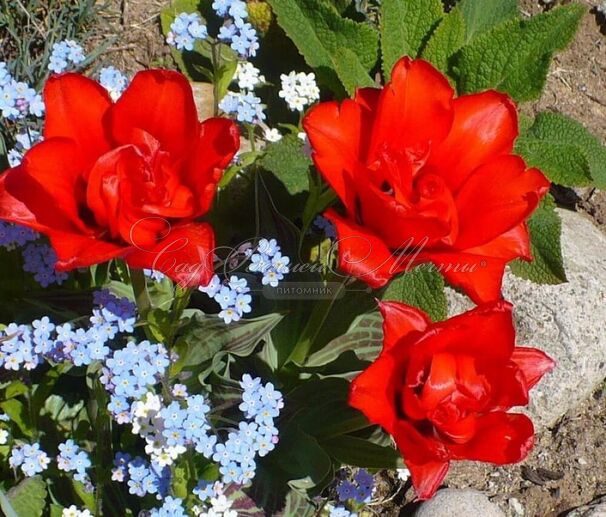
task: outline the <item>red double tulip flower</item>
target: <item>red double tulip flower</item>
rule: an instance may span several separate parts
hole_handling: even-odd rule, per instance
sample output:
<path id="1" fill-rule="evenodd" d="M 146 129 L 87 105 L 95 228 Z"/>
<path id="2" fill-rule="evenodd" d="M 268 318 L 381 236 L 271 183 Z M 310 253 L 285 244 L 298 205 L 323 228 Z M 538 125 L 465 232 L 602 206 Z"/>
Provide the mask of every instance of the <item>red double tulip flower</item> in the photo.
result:
<path id="1" fill-rule="evenodd" d="M 555 363 L 539 349 L 516 347 L 511 305 L 503 300 L 486 304 L 443 322 L 432 323 L 422 311 L 397 302 L 382 303 L 384 339 L 382 352 L 376 361 L 352 382 L 349 403 L 364 413 L 371 422 L 380 425 L 392 435 L 410 471 L 413 484 L 419 498 L 424 499 L 431 497 L 447 473 L 450 460 L 474 460 L 502 464 L 518 462 L 525 457 L 533 445 L 534 429 L 531 420 L 525 415 L 507 412 L 511 407 L 527 405 L 529 391 Z"/>
<path id="2" fill-rule="evenodd" d="M 336 225 L 339 242 L 339 266 L 346 273 L 358 277 L 374 288 L 383 286 L 394 274 L 422 263 L 433 263 L 451 284 L 462 287 L 476 303 L 499 299 L 504 265 L 516 257 L 531 259 L 526 220 L 548 190 L 550 184 L 538 169 L 527 169 L 523 160 L 511 153 L 519 131 L 515 106 L 506 95 L 492 91 L 455 98 L 447 79 L 426 61 L 403 58 L 394 67 L 391 80 L 383 89 L 360 88 L 352 101 L 322 103 L 312 109 L 304 119 L 304 126 L 313 149 L 313 159 L 318 169 L 340 198 L 346 210 L 345 218 L 330 210 L 324 215 Z"/>
<path id="3" fill-rule="evenodd" d="M 26 154 L 21 165 L 7 171 L 0 178 L 0 219 L 25 225 L 48 236 L 58 257 L 57 270 L 67 270 L 91 265 L 122 256 L 131 267 L 156 269 L 185 285 L 207 284 L 212 274 L 214 234 L 210 225 L 194 221 L 206 213 L 211 205 L 221 173 L 239 148 L 239 133 L 236 125 L 227 119 L 213 118 L 199 122 L 191 88 L 184 76 L 173 71 L 153 70 L 138 73 L 120 99 L 114 104 L 103 87 L 84 76 L 70 73 L 49 78 L 44 90 L 46 113 L 44 140 Z"/>

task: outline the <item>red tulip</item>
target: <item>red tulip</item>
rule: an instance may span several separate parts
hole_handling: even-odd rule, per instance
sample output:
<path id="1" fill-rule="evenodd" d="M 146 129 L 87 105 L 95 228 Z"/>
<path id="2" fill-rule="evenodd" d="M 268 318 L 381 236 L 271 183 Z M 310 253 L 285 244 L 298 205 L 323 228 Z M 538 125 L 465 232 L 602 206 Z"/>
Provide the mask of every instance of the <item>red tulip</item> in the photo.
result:
<path id="1" fill-rule="evenodd" d="M 552 370 L 554 362 L 539 349 L 516 347 L 511 305 L 503 300 L 480 306 L 468 312 L 439 323 L 432 323 L 422 311 L 397 302 L 382 303 L 384 339 L 382 352 L 376 361 L 352 382 L 349 403 L 364 413 L 371 422 L 380 425 L 392 435 L 411 473 L 412 482 L 420 499 L 431 498 L 447 473 L 450 460 L 474 460 L 502 464 L 518 462 L 526 456 L 533 446 L 534 430 L 531 420 L 525 415 L 507 412 L 511 407 L 527 405 L 529 391 L 545 373 Z"/>
<path id="2" fill-rule="evenodd" d="M 25 225 L 47 235 L 58 257 L 57 270 L 67 270 L 91 265 L 122 256 L 131 267 L 156 269 L 185 285 L 207 284 L 211 277 L 213 266 L 214 233 L 210 225 L 194 221 L 206 213 L 211 205 L 221 173 L 239 148 L 239 133 L 236 125 L 227 119 L 213 118 L 199 122 L 191 88 L 184 76 L 173 71 L 153 70 L 138 73 L 120 99 L 114 105 L 105 89 L 95 82 L 81 75 L 70 73 L 49 78 L 44 90 L 46 113 L 44 140 L 26 154 L 21 165 L 7 171 L 0 177 L 0 219 Z"/>
<path id="3" fill-rule="evenodd" d="M 311 143 L 315 165 L 340 198 L 346 210 L 345 217 L 330 209 L 325 215 L 336 225 L 339 244 L 339 267 L 346 273 L 358 277 L 374 288 L 383 286 L 394 274 L 422 263 L 433 263 L 450 283 L 465 290 L 476 303 L 499 299 L 504 265 L 516 257 L 531 260 L 528 231 L 525 222 L 549 188 L 549 182 L 538 169 L 526 169 L 523 159 L 511 153 L 519 130 L 515 105 L 506 95 L 493 91 L 454 98 L 454 92 L 445 77 L 426 61 L 403 58 L 394 66 L 391 82 L 381 89 L 360 88 L 352 101 L 322 103 L 312 109 L 304 119 L 304 126 Z"/>

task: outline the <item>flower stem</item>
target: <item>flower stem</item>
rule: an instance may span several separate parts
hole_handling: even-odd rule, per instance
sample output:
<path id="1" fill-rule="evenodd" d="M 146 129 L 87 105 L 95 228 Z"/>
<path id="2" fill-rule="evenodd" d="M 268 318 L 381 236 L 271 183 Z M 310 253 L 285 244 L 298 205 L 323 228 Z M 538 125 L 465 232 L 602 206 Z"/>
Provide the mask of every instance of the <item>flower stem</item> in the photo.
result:
<path id="1" fill-rule="evenodd" d="M 151 300 L 148 292 L 146 279 L 143 270 L 129 268 L 131 283 L 140 318 L 145 321 L 152 308 Z"/>

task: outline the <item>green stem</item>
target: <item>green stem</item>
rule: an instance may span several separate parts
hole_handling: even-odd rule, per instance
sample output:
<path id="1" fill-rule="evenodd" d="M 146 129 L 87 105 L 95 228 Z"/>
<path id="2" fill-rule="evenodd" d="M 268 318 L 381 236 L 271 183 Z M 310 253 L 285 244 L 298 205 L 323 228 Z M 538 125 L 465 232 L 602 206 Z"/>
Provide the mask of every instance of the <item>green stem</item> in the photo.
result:
<path id="1" fill-rule="evenodd" d="M 219 101 L 220 103 L 219 94 L 217 77 L 220 64 L 220 54 L 217 50 L 217 44 L 213 43 L 211 46 L 211 58 L 213 69 L 213 112 L 214 116 L 219 116 Z"/>
<path id="2" fill-rule="evenodd" d="M 139 269 L 129 269 L 132 288 L 139 313 L 142 320 L 146 320 L 148 315 L 152 308 L 151 300 L 147 288 L 147 282 L 143 270 Z"/>
<path id="3" fill-rule="evenodd" d="M 333 298 L 327 300 L 323 300 L 315 306 L 307 323 L 299 339 L 287 360 L 285 364 L 294 363 L 300 365 L 304 364 L 323 326 L 326 321 L 331 310 L 340 292 L 344 287 L 344 280 L 339 289 Z"/>

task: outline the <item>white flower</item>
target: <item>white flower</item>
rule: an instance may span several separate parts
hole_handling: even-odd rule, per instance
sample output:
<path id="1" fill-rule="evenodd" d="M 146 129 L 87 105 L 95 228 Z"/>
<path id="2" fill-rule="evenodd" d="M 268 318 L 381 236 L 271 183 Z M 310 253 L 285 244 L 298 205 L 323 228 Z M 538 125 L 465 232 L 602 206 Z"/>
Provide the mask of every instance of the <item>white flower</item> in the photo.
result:
<path id="1" fill-rule="evenodd" d="M 62 517 L 92 517 L 91 512 L 87 509 L 83 510 L 79 510 L 75 505 L 72 505 L 68 508 L 64 508 L 62 512 Z"/>
<path id="2" fill-rule="evenodd" d="M 315 80 L 315 76 L 312 72 L 310 74 L 290 72 L 288 75 L 282 74 L 280 78 L 282 87 L 278 95 L 285 100 L 289 108 L 294 111 L 303 111 L 305 107 L 319 100 L 320 96 L 320 92 Z"/>
<path id="3" fill-rule="evenodd" d="M 270 129 L 271 128 L 267 128 L 264 132 L 265 139 L 269 142 L 277 142 L 281 140 L 282 139 L 282 135 L 280 133 L 278 129 L 274 128 Z"/>
<path id="4" fill-rule="evenodd" d="M 397 473 L 398 479 L 399 479 L 404 482 L 405 482 L 409 479 L 410 475 L 410 471 L 406 468 L 399 468 L 401 469 L 397 469 Z"/>
<path id="5" fill-rule="evenodd" d="M 260 75 L 260 70 L 255 67 L 251 62 L 239 62 L 236 69 L 235 78 L 240 89 L 252 90 L 257 86 L 265 82 L 264 76 Z"/>
<path id="6" fill-rule="evenodd" d="M 0 445 L 4 445 L 8 442 L 8 438 L 9 434 L 7 430 L 3 429 L 0 429 Z"/>

